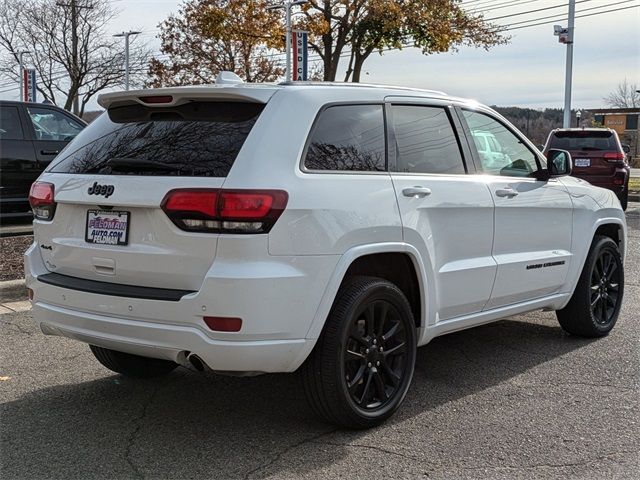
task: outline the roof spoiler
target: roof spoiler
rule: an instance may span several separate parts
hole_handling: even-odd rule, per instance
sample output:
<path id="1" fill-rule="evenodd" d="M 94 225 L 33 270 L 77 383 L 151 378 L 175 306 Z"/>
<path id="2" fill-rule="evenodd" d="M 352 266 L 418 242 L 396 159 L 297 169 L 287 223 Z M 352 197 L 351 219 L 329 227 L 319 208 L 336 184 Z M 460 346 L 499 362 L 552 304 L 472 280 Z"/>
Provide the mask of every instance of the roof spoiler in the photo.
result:
<path id="1" fill-rule="evenodd" d="M 139 104 L 149 107 L 171 107 L 194 101 L 208 100 L 213 101 L 237 101 L 257 103 L 267 103 L 273 94 L 282 87 L 271 84 L 245 84 L 234 72 L 220 72 L 214 85 L 206 85 L 182 87 L 172 87 L 153 89 L 146 89 L 115 92 L 103 94 L 98 97 L 98 104 L 106 109 L 119 106 Z"/>

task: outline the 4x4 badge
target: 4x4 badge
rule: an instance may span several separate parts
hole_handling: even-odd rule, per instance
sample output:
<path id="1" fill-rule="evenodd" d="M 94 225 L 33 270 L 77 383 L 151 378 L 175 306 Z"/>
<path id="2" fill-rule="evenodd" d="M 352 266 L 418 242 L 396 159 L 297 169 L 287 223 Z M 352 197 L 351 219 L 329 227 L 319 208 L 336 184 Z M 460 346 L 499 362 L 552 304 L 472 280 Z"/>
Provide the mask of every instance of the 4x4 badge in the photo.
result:
<path id="1" fill-rule="evenodd" d="M 101 185 L 95 182 L 92 186 L 88 188 L 88 195 L 103 195 L 106 199 L 113 194 L 114 190 L 114 185 Z"/>

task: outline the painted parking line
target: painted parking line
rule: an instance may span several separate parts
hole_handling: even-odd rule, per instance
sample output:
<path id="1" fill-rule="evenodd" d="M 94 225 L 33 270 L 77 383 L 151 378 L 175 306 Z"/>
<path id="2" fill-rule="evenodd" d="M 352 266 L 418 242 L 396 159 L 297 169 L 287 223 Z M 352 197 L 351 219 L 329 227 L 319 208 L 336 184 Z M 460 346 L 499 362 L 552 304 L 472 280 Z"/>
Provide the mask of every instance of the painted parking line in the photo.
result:
<path id="1" fill-rule="evenodd" d="M 4 314 L 11 313 L 27 311 L 31 309 L 31 302 L 27 300 L 23 301 L 11 302 L 0 304 L 0 314 Z"/>

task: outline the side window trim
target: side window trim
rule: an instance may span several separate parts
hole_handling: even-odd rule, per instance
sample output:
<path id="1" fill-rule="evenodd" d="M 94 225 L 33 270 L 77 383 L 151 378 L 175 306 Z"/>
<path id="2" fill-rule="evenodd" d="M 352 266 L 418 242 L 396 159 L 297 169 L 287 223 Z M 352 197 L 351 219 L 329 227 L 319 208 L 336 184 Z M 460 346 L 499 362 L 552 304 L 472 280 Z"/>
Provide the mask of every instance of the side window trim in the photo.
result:
<path id="1" fill-rule="evenodd" d="M 301 157 L 298 163 L 299 170 L 304 174 L 336 174 L 359 175 L 389 175 L 389 158 L 387 117 L 387 112 L 384 102 L 370 101 L 340 101 L 338 102 L 332 102 L 324 104 L 317 112 L 307 135 Z M 365 105 L 378 106 L 382 107 L 383 118 L 384 144 L 383 150 L 385 154 L 385 170 L 381 171 L 366 171 L 344 170 L 320 170 L 310 169 L 305 166 L 305 161 L 311 142 L 313 135 L 318 127 L 320 118 L 323 112 L 329 108 L 337 106 L 367 106 Z"/>
<path id="2" fill-rule="evenodd" d="M 470 138 L 471 132 L 463 112 L 467 111 L 484 115 L 490 118 L 499 124 L 517 138 L 520 142 L 534 157 L 538 170 L 540 171 L 544 169 L 539 153 L 531 149 L 527 141 L 518 132 L 498 118 L 497 118 L 489 112 L 483 110 L 479 110 L 468 107 L 459 107 L 458 112 L 459 117 L 464 126 L 465 132 Z M 476 163 L 477 172 L 481 174 L 486 174 L 482 168 L 477 150 L 473 145 L 474 157 L 474 163 Z M 535 177 L 512 177 L 514 178 L 534 178 Z M 511 177 L 504 177 L 507 178 L 513 178 Z"/>
<path id="3" fill-rule="evenodd" d="M 449 117 L 453 127 L 461 152 L 466 174 L 471 174 L 476 172 L 476 168 L 472 158 L 472 152 L 467 142 L 463 126 L 456 112 L 456 107 L 450 104 L 447 108 Z"/>
<path id="4" fill-rule="evenodd" d="M 386 134 L 385 137 L 387 157 L 387 172 L 393 173 L 397 173 L 397 165 L 396 138 L 394 124 L 394 115 L 392 105 L 390 102 L 385 102 L 384 106 L 385 114 L 385 130 Z"/>
<path id="5" fill-rule="evenodd" d="M 470 166 L 467 160 L 470 158 L 471 152 L 463 139 L 464 137 L 461 124 L 455 113 L 453 105 L 433 104 L 420 102 L 402 101 L 395 99 L 384 103 L 388 112 L 386 117 L 388 134 L 387 133 L 388 171 L 394 174 L 407 175 L 466 175 L 475 171 L 475 165 Z M 393 106 L 429 107 L 432 108 L 441 108 L 445 111 L 456 139 L 460 153 L 465 173 L 446 173 L 402 172 L 398 171 L 397 159 L 396 138 L 393 110 Z"/>
<path id="6" fill-rule="evenodd" d="M 456 106 L 453 108 L 465 139 L 465 143 L 470 154 L 470 162 L 473 166 L 473 169 L 469 169 L 469 173 L 478 174 L 483 173 L 478 152 L 469 127 L 463 114 L 461 106 Z"/>

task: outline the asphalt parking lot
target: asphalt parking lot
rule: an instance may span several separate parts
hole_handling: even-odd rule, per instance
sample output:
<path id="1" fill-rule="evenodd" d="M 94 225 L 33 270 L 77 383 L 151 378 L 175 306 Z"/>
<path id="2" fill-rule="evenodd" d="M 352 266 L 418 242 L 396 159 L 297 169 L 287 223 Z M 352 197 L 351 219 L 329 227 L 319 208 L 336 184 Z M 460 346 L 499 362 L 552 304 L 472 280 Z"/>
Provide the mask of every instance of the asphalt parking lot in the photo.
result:
<path id="1" fill-rule="evenodd" d="M 155 478 L 159 479 L 342 478 L 350 479 L 407 478 L 574 478 L 587 479 L 640 478 L 640 204 L 631 204 L 628 213 L 630 249 L 627 259 L 625 301 L 619 323 L 608 337 L 598 340 L 577 339 L 562 333 L 553 313 L 533 313 L 440 338 L 419 350 L 415 379 L 404 406 L 392 420 L 378 429 L 357 432 L 340 430 L 313 420 L 295 375 L 273 375 L 250 378 L 203 376 L 180 369 L 160 380 L 131 381 L 102 368 L 82 343 L 42 335 L 32 324 L 29 310 L 0 314 L 0 478 L 7 479 Z"/>

